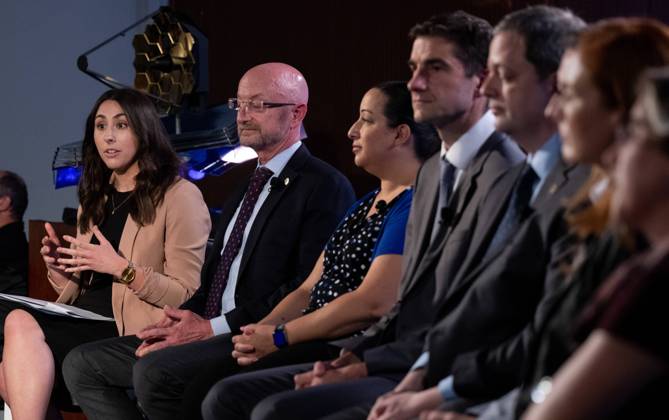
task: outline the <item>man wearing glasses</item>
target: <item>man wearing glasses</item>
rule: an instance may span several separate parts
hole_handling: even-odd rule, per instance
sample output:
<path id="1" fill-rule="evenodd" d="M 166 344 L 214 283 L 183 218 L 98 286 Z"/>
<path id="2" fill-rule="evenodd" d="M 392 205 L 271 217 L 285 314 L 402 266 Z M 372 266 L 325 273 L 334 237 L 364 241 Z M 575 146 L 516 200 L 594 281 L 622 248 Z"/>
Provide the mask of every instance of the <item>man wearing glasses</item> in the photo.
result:
<path id="1" fill-rule="evenodd" d="M 280 63 L 266 63 L 249 69 L 239 82 L 237 96 L 228 101 L 229 107 L 237 111 L 237 124 L 240 143 L 254 149 L 258 156 L 258 166 L 250 178 L 228 201 L 222 212 L 213 248 L 202 269 L 202 287 L 179 309 L 165 308 L 165 319 L 134 336 L 116 338 L 78 347 L 69 354 L 63 366 L 68 388 L 89 418 L 106 418 L 141 419 L 141 414 L 126 391 L 134 386 L 139 405 L 150 419 L 175 418 L 188 383 L 200 372 L 214 368 L 232 352 L 231 338 L 241 326 L 259 321 L 308 275 L 329 236 L 354 199 L 352 186 L 341 173 L 311 155 L 301 141 L 301 126 L 307 111 L 308 87 L 302 74 L 293 67 Z"/>

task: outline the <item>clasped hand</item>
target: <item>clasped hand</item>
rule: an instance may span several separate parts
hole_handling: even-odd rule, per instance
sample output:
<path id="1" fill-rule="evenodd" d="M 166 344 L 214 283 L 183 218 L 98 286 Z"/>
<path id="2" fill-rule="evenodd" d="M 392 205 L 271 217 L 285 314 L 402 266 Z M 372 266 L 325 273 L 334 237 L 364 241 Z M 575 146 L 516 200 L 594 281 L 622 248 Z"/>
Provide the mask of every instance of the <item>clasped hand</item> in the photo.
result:
<path id="1" fill-rule="evenodd" d="M 355 354 L 349 351 L 344 351 L 338 358 L 331 361 L 319 361 L 315 363 L 312 370 L 307 372 L 295 375 L 294 380 L 296 390 L 324 384 L 337 383 L 355 379 L 362 378 L 367 376 L 367 368 L 365 363 L 361 361 Z"/>
<path id="2" fill-rule="evenodd" d="M 213 336 L 213 332 L 210 321 L 204 319 L 191 311 L 171 308 L 167 304 L 164 308 L 164 318 L 157 323 L 146 327 L 136 335 L 143 341 L 137 349 L 135 353 L 137 357 L 141 357 L 151 352 L 168 347 L 207 339 Z"/>
<path id="3" fill-rule="evenodd" d="M 69 248 L 60 246 L 56 250 L 57 254 L 70 256 L 70 258 L 63 258 L 59 256 L 55 261 L 59 264 L 56 268 L 67 267 L 63 269 L 67 273 L 71 273 L 91 270 L 100 273 L 110 274 L 119 277 L 128 264 L 127 260 L 119 255 L 110 243 L 99 230 L 97 226 L 93 226 L 92 231 L 99 242 L 99 245 L 83 242 L 69 235 L 64 235 L 63 238 L 73 246 Z"/>
<path id="4" fill-rule="evenodd" d="M 438 389 L 435 387 L 420 392 L 410 391 L 390 392 L 378 398 L 369 415 L 368 420 L 402 420 L 415 418 L 426 410 L 438 408 L 443 401 Z"/>
<path id="5" fill-rule="evenodd" d="M 254 363 L 262 357 L 279 349 L 273 343 L 273 334 L 275 327 L 274 325 L 250 324 L 240 328 L 243 334 L 234 336 L 232 340 L 234 347 L 232 355 L 240 366 L 246 366 Z"/>

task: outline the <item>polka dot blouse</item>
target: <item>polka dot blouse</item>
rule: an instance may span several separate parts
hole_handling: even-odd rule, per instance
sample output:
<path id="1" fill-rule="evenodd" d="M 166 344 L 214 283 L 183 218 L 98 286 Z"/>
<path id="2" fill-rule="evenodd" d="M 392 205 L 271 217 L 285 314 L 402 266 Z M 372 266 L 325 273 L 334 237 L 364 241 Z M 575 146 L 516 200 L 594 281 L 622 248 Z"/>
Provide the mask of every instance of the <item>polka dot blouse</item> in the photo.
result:
<path id="1" fill-rule="evenodd" d="M 323 273 L 320 279 L 312 289 L 308 306 L 304 313 L 312 312 L 326 305 L 340 295 L 353 291 L 361 284 L 372 262 L 376 243 L 380 236 L 386 218 L 389 212 L 405 191 L 388 204 L 384 202 L 377 203 L 376 207 L 377 211 L 368 218 L 367 215 L 377 194 L 369 194 L 367 198 L 360 201 L 356 209 L 350 211 L 330 238 L 324 249 Z"/>

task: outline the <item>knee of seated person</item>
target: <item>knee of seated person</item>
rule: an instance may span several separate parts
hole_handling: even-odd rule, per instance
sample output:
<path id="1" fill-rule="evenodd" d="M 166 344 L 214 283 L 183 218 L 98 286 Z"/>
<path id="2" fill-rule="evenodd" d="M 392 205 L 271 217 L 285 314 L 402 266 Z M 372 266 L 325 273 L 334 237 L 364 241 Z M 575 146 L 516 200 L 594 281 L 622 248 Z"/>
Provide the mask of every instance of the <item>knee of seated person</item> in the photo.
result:
<path id="1" fill-rule="evenodd" d="M 291 415 L 284 415 L 281 395 L 285 393 L 280 393 L 268 397 L 259 402 L 252 411 L 251 416 L 251 420 L 285 420 L 294 417 L 295 413 L 294 411 Z"/>
<path id="2" fill-rule="evenodd" d="M 133 368 L 133 387 L 137 398 L 140 402 L 153 395 L 153 391 L 157 388 L 170 383 L 169 377 L 170 373 L 169 366 L 160 358 L 156 357 L 156 353 L 151 353 L 138 359 Z"/>
<path id="3" fill-rule="evenodd" d="M 212 387 L 212 388 L 207 394 L 202 403 L 202 415 L 204 420 L 220 418 L 228 418 L 233 416 L 225 413 L 230 407 L 229 403 L 234 402 L 234 387 L 228 387 L 225 381 L 221 381 Z"/>
<path id="4" fill-rule="evenodd" d="M 43 333 L 39 325 L 33 316 L 26 311 L 19 309 L 11 311 L 6 317 L 4 325 L 4 333 L 5 337 L 18 336 L 25 337 L 32 334 L 37 334 L 41 337 L 43 337 Z"/>
<path id="5" fill-rule="evenodd" d="M 85 351 L 82 351 L 81 347 L 74 347 L 66 356 L 63 361 L 62 368 L 62 373 L 68 389 L 73 390 L 80 381 L 80 379 L 89 368 L 86 358 L 84 357 Z"/>

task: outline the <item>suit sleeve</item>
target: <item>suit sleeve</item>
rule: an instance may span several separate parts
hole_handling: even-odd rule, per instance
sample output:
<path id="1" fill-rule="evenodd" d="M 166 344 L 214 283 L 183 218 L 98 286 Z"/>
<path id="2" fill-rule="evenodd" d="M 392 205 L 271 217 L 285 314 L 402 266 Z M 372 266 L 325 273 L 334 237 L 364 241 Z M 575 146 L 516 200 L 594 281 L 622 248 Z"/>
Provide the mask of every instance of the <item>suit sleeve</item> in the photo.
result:
<path id="1" fill-rule="evenodd" d="M 364 353 L 364 359 L 368 372 L 370 376 L 382 373 L 404 373 L 408 372 L 416 360 L 421 354 L 423 349 L 423 345 L 428 329 L 427 325 L 421 329 L 412 333 L 404 337 L 400 340 L 395 340 L 379 346 L 368 349 Z"/>
<path id="2" fill-rule="evenodd" d="M 430 355 L 426 377 L 424 381 L 426 387 L 434 386 L 442 379 L 452 374 L 453 364 L 457 356 L 477 349 L 497 346 L 522 331 L 532 317 L 543 292 L 543 281 L 548 257 L 543 255 L 545 241 L 536 218 L 531 218 L 523 227 L 512 243 L 480 272 L 474 272 L 472 278 L 473 284 L 468 288 L 463 288 L 462 296 L 455 294 L 449 298 L 453 305 L 443 307 L 439 315 L 440 319 L 430 331 L 427 343 Z"/>
<path id="3" fill-rule="evenodd" d="M 467 398 L 497 398 L 520 384 L 524 369 L 537 337 L 537 332 L 554 311 L 564 293 L 565 266 L 572 260 L 576 246 L 574 235 L 566 235 L 557 241 L 551 248 L 551 256 L 550 261 L 544 282 L 544 294 L 535 312 L 533 321 L 528 323 L 522 331 L 496 346 L 476 350 L 458 355 L 454 361 L 452 369 L 455 390 L 458 395 Z"/>
<path id="4" fill-rule="evenodd" d="M 142 267 L 144 274 L 145 282 L 141 289 L 135 292 L 138 298 L 157 306 L 171 305 L 177 307 L 193 295 L 200 284 L 200 274 L 203 262 L 207 240 L 211 225 L 209 214 L 200 192 L 194 185 L 186 181 L 179 181 L 172 189 L 171 193 L 166 194 L 163 204 L 166 208 L 164 250 L 165 254 L 164 273 L 159 273 L 148 267 Z"/>
<path id="5" fill-rule="evenodd" d="M 296 243 L 294 276 L 281 282 L 281 286 L 268 296 L 262 297 L 258 296 L 255 300 L 238 306 L 224 315 L 232 331 L 238 330 L 241 326 L 255 322 L 269 313 L 278 302 L 295 289 L 305 280 L 311 271 L 326 242 L 351 204 L 356 200 L 350 183 L 338 173 L 322 176 L 322 181 L 314 185 L 306 200 L 305 208 L 299 228 L 299 234 Z M 305 172 L 304 176 L 312 175 Z"/>
<path id="6" fill-rule="evenodd" d="M 202 316 L 203 312 L 206 302 L 206 293 L 204 290 L 205 288 L 201 286 L 197 290 L 190 299 L 189 299 L 180 306 L 179 309 L 188 310 Z"/>
<path id="7" fill-rule="evenodd" d="M 586 303 L 600 284 L 617 265 L 629 257 L 629 252 L 620 242 L 615 234 L 606 233 L 600 238 L 589 238 L 586 243 L 576 242 L 574 236 L 568 235 L 553 244 L 551 261 L 545 281 L 545 293 L 536 311 L 533 322 L 527 325 L 523 331 L 497 347 L 483 349 L 457 356 L 453 366 L 454 384 L 457 394 L 467 398 L 492 397 L 500 395 L 518 384 L 528 372 L 526 368 L 535 369 L 539 366 L 544 367 L 543 362 L 537 359 L 540 344 L 551 348 L 550 356 L 545 353 L 542 357 L 556 363 L 568 357 L 573 344 L 566 342 L 556 345 L 555 338 L 573 335 L 571 330 Z M 565 271 L 566 266 L 577 260 L 583 261 L 574 268 Z M 569 281 L 564 280 L 569 271 Z"/>

